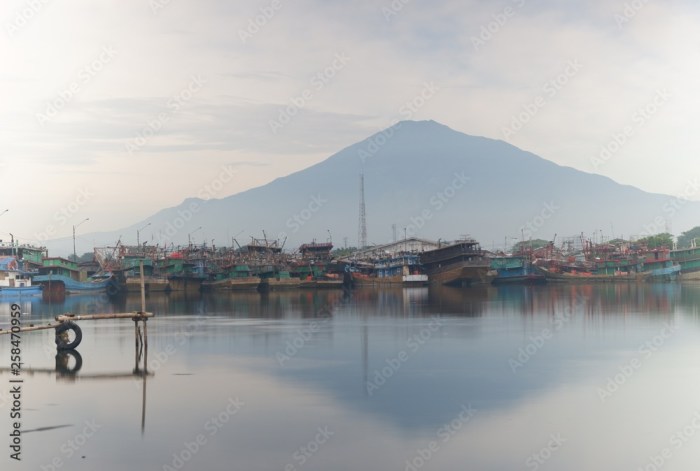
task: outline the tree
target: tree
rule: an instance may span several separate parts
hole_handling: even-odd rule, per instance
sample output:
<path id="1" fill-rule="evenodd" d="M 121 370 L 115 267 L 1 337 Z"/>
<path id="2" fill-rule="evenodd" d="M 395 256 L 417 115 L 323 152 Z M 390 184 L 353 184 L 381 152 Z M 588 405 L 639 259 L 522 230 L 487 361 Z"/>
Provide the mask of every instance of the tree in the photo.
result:
<path id="1" fill-rule="evenodd" d="M 512 249 L 513 253 L 517 253 L 525 251 L 534 250 L 547 246 L 551 242 L 543 239 L 531 239 L 533 240 L 522 241 L 515 244 Z"/>
<path id="2" fill-rule="evenodd" d="M 668 233 L 660 233 L 655 235 L 651 235 L 643 238 L 636 241 L 637 244 L 643 244 L 652 249 L 663 247 L 671 248 L 673 244 L 673 235 Z"/>
<path id="3" fill-rule="evenodd" d="M 693 239 L 700 238 L 700 226 L 697 226 L 687 231 L 682 233 L 678 238 L 678 248 L 687 248 L 691 246 Z"/>
<path id="4" fill-rule="evenodd" d="M 337 248 L 332 251 L 331 254 L 334 258 L 341 258 L 346 257 L 357 251 L 357 247 L 348 247 L 346 248 Z"/>
<path id="5" fill-rule="evenodd" d="M 92 252 L 87 252 L 78 257 L 77 263 L 90 262 L 94 261 L 94 253 Z M 75 261 L 73 254 L 68 255 L 68 260 L 73 261 Z"/>

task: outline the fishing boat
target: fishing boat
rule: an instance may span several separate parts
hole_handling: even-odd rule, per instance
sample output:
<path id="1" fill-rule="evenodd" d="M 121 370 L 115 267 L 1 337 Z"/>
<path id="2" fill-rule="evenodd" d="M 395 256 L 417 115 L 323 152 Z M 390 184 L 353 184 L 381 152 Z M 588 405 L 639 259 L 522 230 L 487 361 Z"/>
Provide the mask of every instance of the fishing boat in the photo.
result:
<path id="1" fill-rule="evenodd" d="M 675 281 L 679 278 L 681 271 L 681 265 L 677 262 L 671 259 L 670 253 L 671 251 L 665 248 L 651 250 L 647 253 L 647 257 L 644 261 L 644 268 L 650 272 L 648 280 L 651 281 Z"/>
<path id="2" fill-rule="evenodd" d="M 299 288 L 301 283 L 301 279 L 291 275 L 289 271 L 285 270 L 275 270 L 264 275 L 266 276 L 261 276 L 260 290 L 267 291 L 272 291 Z"/>
<path id="3" fill-rule="evenodd" d="M 478 242 L 472 239 L 463 239 L 447 245 L 442 245 L 435 249 L 426 251 L 420 254 L 420 261 L 431 283 L 444 285 L 465 287 L 473 284 L 484 283 L 488 282 L 488 275 L 490 268 L 490 262 L 484 255 Z"/>
<path id="4" fill-rule="evenodd" d="M 157 263 L 158 272 L 167 279 L 171 292 L 178 291 L 193 293 L 198 293 L 202 289 L 202 285 L 206 278 L 204 261 L 198 253 L 188 248 L 183 250 L 171 253 Z"/>
<path id="5" fill-rule="evenodd" d="M 535 263 L 538 271 L 546 277 L 547 281 L 558 282 L 573 282 L 596 283 L 619 282 L 635 282 L 644 281 L 650 278 L 651 270 L 645 266 L 645 259 L 649 251 L 646 246 L 627 242 L 621 243 L 605 243 L 595 244 L 590 239 L 586 240 L 581 235 L 581 250 L 564 254 L 557 254 L 554 258 L 536 260 Z"/>
<path id="6" fill-rule="evenodd" d="M 648 280 L 651 281 L 674 281 L 678 280 L 681 274 L 681 266 L 670 261 L 666 262 L 665 266 L 660 267 L 651 269 Z"/>
<path id="7" fill-rule="evenodd" d="M 671 250 L 669 254 L 671 260 L 680 266 L 680 280 L 687 281 L 700 280 L 700 247 L 695 246 L 694 241 L 692 247 L 679 249 Z"/>
<path id="8" fill-rule="evenodd" d="M 314 239 L 312 242 L 303 244 L 299 247 L 297 256 L 290 261 L 289 267 L 291 276 L 300 278 L 299 287 L 305 289 L 341 289 L 344 285 L 344 267 L 333 262 L 331 252 L 333 248 L 332 242 L 318 242 Z"/>
<path id="9" fill-rule="evenodd" d="M 43 259 L 43 266 L 39 268 L 39 274 L 32 278 L 33 283 L 41 285 L 43 290 L 48 293 L 63 292 L 67 294 L 89 291 L 95 292 L 106 291 L 109 286 L 115 283 L 112 274 L 108 272 L 100 273 L 84 279 L 80 279 L 82 274 L 75 262 L 59 257 L 48 257 Z"/>
<path id="10" fill-rule="evenodd" d="M 316 277 L 309 277 L 300 281 L 300 288 L 309 289 L 341 289 L 344 285 L 344 280 L 339 274 L 326 273 Z"/>
<path id="11" fill-rule="evenodd" d="M 649 278 L 650 272 L 646 271 L 640 272 L 617 271 L 610 274 L 603 274 L 590 271 L 585 269 L 581 270 L 557 271 L 551 268 L 536 266 L 537 270 L 544 275 L 547 281 L 554 282 L 581 282 L 585 283 L 598 282 L 636 282 L 643 281 Z"/>
<path id="12" fill-rule="evenodd" d="M 4 257 L 0 258 L 0 297 L 21 296 L 29 296 L 41 294 L 41 286 L 32 284 L 32 280 L 28 274 L 19 269 L 19 265 L 15 256 L 10 257 Z"/>
<path id="13" fill-rule="evenodd" d="M 66 294 L 76 293 L 86 291 L 90 291 L 97 292 L 106 290 L 112 280 L 111 274 L 100 275 L 91 277 L 84 281 L 77 281 L 70 277 L 64 275 L 50 274 L 38 275 L 33 277 L 33 282 L 40 284 L 44 289 L 53 290 L 52 285 L 63 285 Z"/>
<path id="14" fill-rule="evenodd" d="M 164 292 L 166 293 L 171 291 L 170 283 L 167 277 L 148 275 L 144 275 L 143 280 L 144 288 L 146 293 L 160 292 Z M 142 281 L 140 276 L 128 276 L 125 280 L 126 291 L 130 293 L 141 291 L 141 283 Z"/>
<path id="15" fill-rule="evenodd" d="M 491 284 L 506 284 L 510 283 L 527 284 L 537 284 L 546 282 L 546 278 L 544 274 L 537 271 L 532 265 L 528 257 L 517 255 L 512 255 L 508 256 L 503 256 L 491 257 L 490 262 L 490 267 L 495 273 Z"/>
<path id="16" fill-rule="evenodd" d="M 260 276 L 253 276 L 249 265 L 234 265 L 228 267 L 226 272 L 220 273 L 212 280 L 202 282 L 202 290 L 250 291 L 257 290 L 261 282 Z"/>
<path id="17" fill-rule="evenodd" d="M 417 254 L 402 254 L 395 257 L 379 260 L 373 263 L 361 265 L 364 269 L 361 268 L 351 272 L 353 283 L 356 286 L 403 286 L 407 287 L 420 286 L 424 286 L 428 284 L 428 275 L 424 273 Z"/>

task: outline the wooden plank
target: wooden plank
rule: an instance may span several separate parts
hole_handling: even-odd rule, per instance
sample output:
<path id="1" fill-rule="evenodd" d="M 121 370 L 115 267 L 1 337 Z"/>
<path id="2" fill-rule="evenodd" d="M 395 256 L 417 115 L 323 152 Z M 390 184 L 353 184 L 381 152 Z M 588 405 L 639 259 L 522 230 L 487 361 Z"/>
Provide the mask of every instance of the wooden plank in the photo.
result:
<path id="1" fill-rule="evenodd" d="M 42 330 L 54 329 L 61 324 L 58 321 L 57 323 L 42 325 L 35 325 L 31 324 L 25 327 L 20 327 L 20 329 L 14 332 L 26 332 Z M 0 329 L 0 335 L 7 334 L 11 334 L 13 329 Z"/>
<path id="2" fill-rule="evenodd" d="M 88 374 L 84 375 L 77 372 L 73 378 L 75 380 L 91 380 L 132 379 L 135 377 L 140 378 L 146 376 L 151 377 L 155 376 L 155 373 L 139 370 L 138 372 L 120 373 L 108 373 Z M 21 370 L 23 375 L 32 376 L 40 374 L 56 375 L 57 374 L 62 374 L 54 368 L 32 368 L 24 369 Z M 11 373 L 13 370 L 9 368 L 0 368 L 0 374 Z"/>
<path id="3" fill-rule="evenodd" d="M 69 321 L 90 320 L 113 319 L 142 319 L 154 317 L 154 313 L 137 311 L 130 313 L 119 313 L 97 314 L 78 315 L 72 314 L 64 314 L 55 317 L 55 320 L 61 322 Z"/>

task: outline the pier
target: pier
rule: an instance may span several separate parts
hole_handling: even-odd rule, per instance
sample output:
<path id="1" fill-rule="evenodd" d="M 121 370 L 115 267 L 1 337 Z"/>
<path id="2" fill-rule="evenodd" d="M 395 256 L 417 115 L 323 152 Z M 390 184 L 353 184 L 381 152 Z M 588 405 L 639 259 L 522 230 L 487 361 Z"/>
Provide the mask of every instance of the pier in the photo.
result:
<path id="1" fill-rule="evenodd" d="M 148 345 L 148 338 L 147 321 L 155 315 L 150 312 L 146 312 L 145 305 L 145 287 L 143 262 L 140 262 L 141 310 L 127 313 L 108 313 L 79 315 L 67 313 L 55 316 L 54 321 L 44 324 L 30 324 L 26 326 L 13 324 L 9 329 L 0 329 L 0 335 L 7 335 L 53 329 L 55 330 L 55 341 L 57 350 L 73 350 L 78 347 L 82 340 L 82 331 L 76 321 L 117 319 L 131 319 L 134 323 L 136 348 L 147 353 Z"/>

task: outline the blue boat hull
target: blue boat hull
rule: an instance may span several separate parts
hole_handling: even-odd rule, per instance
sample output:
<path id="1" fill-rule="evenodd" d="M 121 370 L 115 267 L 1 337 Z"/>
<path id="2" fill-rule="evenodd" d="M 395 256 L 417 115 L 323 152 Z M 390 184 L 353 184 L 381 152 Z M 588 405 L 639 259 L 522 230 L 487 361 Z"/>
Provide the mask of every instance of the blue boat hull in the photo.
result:
<path id="1" fill-rule="evenodd" d="M 112 278 L 98 281 L 80 282 L 72 279 L 72 278 L 60 275 L 38 275 L 33 278 L 33 283 L 42 284 L 62 283 L 65 287 L 66 292 L 102 291 L 106 290 L 110 283 Z"/>
<path id="2" fill-rule="evenodd" d="M 10 297 L 29 296 L 40 295 L 42 291 L 41 286 L 32 286 L 30 287 L 4 287 L 0 288 L 0 297 Z"/>
<path id="3" fill-rule="evenodd" d="M 502 274 L 504 273 L 499 273 L 492 281 L 493 284 L 507 284 L 511 283 L 516 284 L 542 284 L 546 283 L 546 278 L 544 275 L 533 273 L 522 273 L 518 274 L 514 273 Z"/>
<path id="4" fill-rule="evenodd" d="M 679 276 L 681 272 L 681 265 L 674 265 L 667 267 L 659 268 L 651 270 L 649 280 L 654 281 L 672 281 L 676 280 Z"/>

